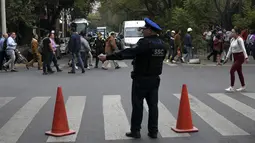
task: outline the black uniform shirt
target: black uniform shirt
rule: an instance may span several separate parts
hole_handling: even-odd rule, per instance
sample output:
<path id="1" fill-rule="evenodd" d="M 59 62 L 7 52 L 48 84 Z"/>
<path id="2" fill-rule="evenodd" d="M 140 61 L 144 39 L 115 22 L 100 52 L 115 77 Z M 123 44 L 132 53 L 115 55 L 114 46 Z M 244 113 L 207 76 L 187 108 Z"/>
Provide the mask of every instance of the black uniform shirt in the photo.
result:
<path id="1" fill-rule="evenodd" d="M 135 48 L 131 48 L 125 49 L 107 56 L 106 59 L 109 60 L 118 60 L 129 59 L 133 59 L 133 68 L 132 77 L 136 77 L 140 76 L 145 77 L 154 76 L 158 76 L 162 74 L 163 61 L 165 57 L 167 51 L 163 41 L 158 37 L 158 36 L 154 35 L 152 36 L 146 37 L 139 40 L 136 47 Z"/>

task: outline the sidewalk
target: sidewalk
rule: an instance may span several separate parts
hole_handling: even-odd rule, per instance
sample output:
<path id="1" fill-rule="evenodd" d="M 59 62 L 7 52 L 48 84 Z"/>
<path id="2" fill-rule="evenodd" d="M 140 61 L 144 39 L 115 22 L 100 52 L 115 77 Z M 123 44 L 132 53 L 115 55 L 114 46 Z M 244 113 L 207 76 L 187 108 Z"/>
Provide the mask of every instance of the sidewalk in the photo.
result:
<path id="1" fill-rule="evenodd" d="M 217 66 L 216 63 L 212 62 L 212 58 L 211 60 L 207 60 L 207 59 L 202 57 L 201 59 L 200 57 L 200 64 L 183 64 L 181 65 L 192 66 Z M 245 66 L 255 66 L 255 60 L 251 57 L 249 57 L 249 61 L 246 65 L 246 63 L 242 65 Z M 230 60 L 225 64 L 221 66 L 231 66 L 233 62 Z"/>

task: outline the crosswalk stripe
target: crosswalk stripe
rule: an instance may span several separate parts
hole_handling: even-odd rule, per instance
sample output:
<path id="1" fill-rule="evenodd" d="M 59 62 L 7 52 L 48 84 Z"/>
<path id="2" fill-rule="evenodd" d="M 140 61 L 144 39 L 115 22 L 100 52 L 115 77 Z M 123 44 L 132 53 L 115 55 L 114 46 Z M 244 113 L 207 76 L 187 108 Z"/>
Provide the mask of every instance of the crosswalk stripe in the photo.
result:
<path id="1" fill-rule="evenodd" d="M 121 67 L 128 67 L 128 66 L 125 62 L 121 61 L 117 61 L 118 65 Z"/>
<path id="2" fill-rule="evenodd" d="M 126 138 L 125 134 L 129 129 L 130 126 L 125 112 L 122 105 L 120 95 L 104 95 L 103 98 L 103 113 L 104 117 L 105 135 L 105 140 L 114 140 L 127 139 L 131 139 L 127 137 Z"/>
<path id="3" fill-rule="evenodd" d="M 50 98 L 51 97 L 34 97 L 29 101 L 18 111 L 14 114 L 11 118 L 0 130 L 0 142 L 3 143 L 16 143 L 27 127 L 35 116 L 44 105 Z"/>
<path id="4" fill-rule="evenodd" d="M 75 131 L 76 131 L 76 133 L 72 135 L 61 137 L 55 137 L 49 136 L 47 142 L 75 142 L 78 134 L 82 118 L 83 113 L 85 106 L 86 100 L 86 96 L 70 96 L 67 101 L 66 104 L 67 117 L 68 117 L 69 128 Z"/>
<path id="5" fill-rule="evenodd" d="M 241 93 L 244 95 L 250 98 L 255 99 L 255 93 Z"/>
<path id="6" fill-rule="evenodd" d="M 1 108 L 14 99 L 16 98 L 14 97 L 0 97 L 0 108 Z"/>
<path id="7" fill-rule="evenodd" d="M 158 124 L 159 131 L 161 135 L 163 138 L 168 137 L 186 137 L 190 136 L 190 135 L 186 133 L 180 134 L 177 133 L 171 130 L 171 127 L 174 127 L 176 124 L 176 119 L 174 117 L 160 101 L 158 103 L 159 117 L 158 122 L 159 126 Z M 144 101 L 144 106 L 147 112 L 148 112 L 148 106 L 146 100 L 144 100 L 145 102 Z"/>
<path id="8" fill-rule="evenodd" d="M 190 105 L 192 110 L 199 116 L 215 130 L 221 134 L 221 135 L 225 136 L 244 135 L 250 135 L 250 134 L 246 132 L 221 115 L 219 114 L 211 108 L 199 100 L 195 97 L 189 94 Z M 179 100 L 181 96 L 180 94 L 179 94 L 174 94 Z"/>
<path id="9" fill-rule="evenodd" d="M 254 121 L 255 121 L 255 109 L 254 109 L 249 106 L 245 105 L 245 104 L 230 97 L 224 94 L 220 93 L 215 93 L 213 94 L 208 94 L 212 97 L 216 99 L 222 103 L 232 108 L 238 112 Z"/>

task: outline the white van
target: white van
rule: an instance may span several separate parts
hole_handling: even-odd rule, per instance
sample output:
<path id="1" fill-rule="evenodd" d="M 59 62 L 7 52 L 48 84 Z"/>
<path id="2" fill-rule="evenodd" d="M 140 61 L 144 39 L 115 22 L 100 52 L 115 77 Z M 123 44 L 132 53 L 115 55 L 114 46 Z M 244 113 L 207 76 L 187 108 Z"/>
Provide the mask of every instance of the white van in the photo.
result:
<path id="1" fill-rule="evenodd" d="M 124 21 L 121 28 L 121 36 L 122 34 L 121 40 L 123 44 L 124 42 L 124 48 L 131 48 L 135 46 L 141 37 L 142 39 L 143 37 L 143 36 L 141 32 L 140 30 L 139 32 L 139 28 L 144 26 L 145 25 L 145 21 L 141 20 L 137 21 Z"/>

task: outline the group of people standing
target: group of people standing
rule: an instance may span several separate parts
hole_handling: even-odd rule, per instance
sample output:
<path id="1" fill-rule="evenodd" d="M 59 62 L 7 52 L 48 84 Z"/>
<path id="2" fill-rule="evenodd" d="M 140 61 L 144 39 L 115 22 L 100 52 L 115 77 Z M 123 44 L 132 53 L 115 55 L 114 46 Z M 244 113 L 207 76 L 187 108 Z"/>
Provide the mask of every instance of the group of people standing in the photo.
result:
<path id="1" fill-rule="evenodd" d="M 94 47 L 95 49 L 95 57 L 96 59 L 95 68 L 98 68 L 99 60 L 98 56 L 101 54 L 112 54 L 112 53 L 117 51 L 118 49 L 116 42 L 116 34 L 115 32 L 111 32 L 109 36 L 106 40 L 104 40 L 101 33 L 97 33 L 97 37 L 93 45 L 90 44 L 90 40 L 89 38 L 87 39 L 85 38 L 86 34 L 84 31 L 80 32 L 81 33 L 76 32 L 76 25 L 74 22 L 71 26 L 72 34 L 71 36 L 67 47 L 72 56 L 71 65 L 71 69 L 72 70 L 67 73 L 74 74 L 76 73 L 76 65 L 78 65 L 81 69 L 83 74 L 84 72 L 85 74 L 85 68 L 89 68 L 92 64 L 93 57 L 91 48 Z M 104 61 L 102 64 L 102 69 L 106 70 L 108 69 L 109 61 Z M 120 67 L 116 61 L 113 61 L 115 68 L 115 69 L 119 69 Z M 46 46 L 46 49 L 50 49 L 52 52 L 51 48 L 47 48 L 47 47 L 49 43 L 44 41 L 44 46 Z M 46 63 L 50 63 L 47 60 Z M 90 61 L 89 63 L 87 62 Z"/>
<path id="2" fill-rule="evenodd" d="M 173 29 L 172 31 L 168 30 L 167 29 L 166 36 L 165 36 L 169 42 L 169 50 L 167 59 L 166 63 L 167 62 L 175 63 L 175 62 L 179 61 L 182 63 L 187 62 L 188 64 L 191 58 L 192 60 L 193 56 L 193 52 L 192 52 L 194 48 L 192 42 L 192 38 L 191 34 L 193 30 L 191 29 L 193 28 L 188 28 L 186 33 L 183 39 L 183 49 L 182 46 L 182 42 L 181 33 L 183 33 L 179 29 L 177 34 Z M 176 57 L 176 61 L 175 60 Z"/>

